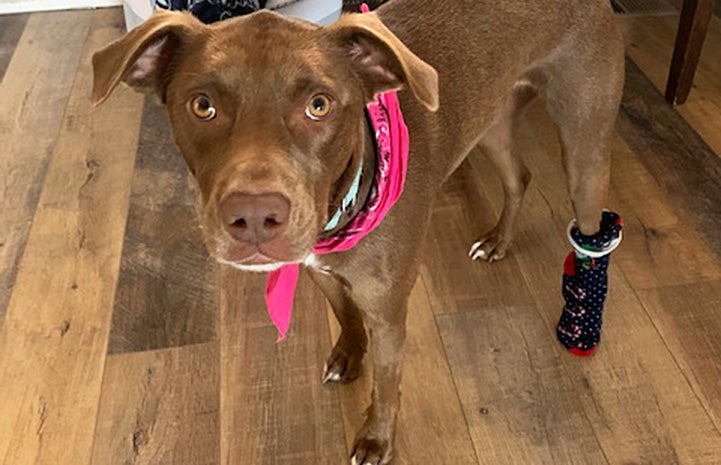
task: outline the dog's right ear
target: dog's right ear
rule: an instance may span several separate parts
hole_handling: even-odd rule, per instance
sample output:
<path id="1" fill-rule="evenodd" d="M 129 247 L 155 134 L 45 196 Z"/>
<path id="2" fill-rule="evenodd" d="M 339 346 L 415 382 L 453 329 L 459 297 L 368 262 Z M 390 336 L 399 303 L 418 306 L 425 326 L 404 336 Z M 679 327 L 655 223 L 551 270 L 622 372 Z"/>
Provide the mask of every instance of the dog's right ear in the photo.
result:
<path id="1" fill-rule="evenodd" d="M 127 34 L 94 54 L 92 58 L 94 81 L 91 101 L 96 106 L 104 101 L 121 80 L 137 90 L 148 93 L 156 93 L 163 101 L 166 82 L 166 73 L 180 46 L 190 39 L 202 33 L 206 26 L 189 14 L 158 10 L 150 18 Z"/>
<path id="2" fill-rule="evenodd" d="M 335 42 L 341 44 L 353 67 L 365 86 L 369 100 L 378 93 L 407 87 L 421 103 L 432 112 L 439 108 L 439 90 L 438 73 L 434 68 L 416 55 L 396 36 L 385 26 L 375 13 L 345 15 L 336 23 L 328 27 L 327 31 Z"/>

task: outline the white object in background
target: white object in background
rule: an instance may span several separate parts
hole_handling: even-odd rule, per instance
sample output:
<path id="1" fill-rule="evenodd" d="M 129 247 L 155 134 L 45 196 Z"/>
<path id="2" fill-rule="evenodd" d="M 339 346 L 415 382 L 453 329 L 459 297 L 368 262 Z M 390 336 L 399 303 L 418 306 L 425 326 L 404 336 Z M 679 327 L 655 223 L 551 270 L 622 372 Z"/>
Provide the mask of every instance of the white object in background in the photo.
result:
<path id="1" fill-rule="evenodd" d="M 285 15 L 296 17 L 322 25 L 327 25 L 336 21 L 340 15 L 342 10 L 342 0 L 268 0 L 267 7 Z M 129 30 L 135 27 L 150 16 L 154 9 L 154 0 L 123 0 L 123 5 L 125 14 L 126 28 Z"/>
<path id="2" fill-rule="evenodd" d="M 129 31 L 151 16 L 155 7 L 155 0 L 123 0 L 123 9 L 125 18 L 126 28 Z"/>
<path id="3" fill-rule="evenodd" d="M 329 25 L 336 21 L 340 16 L 342 9 L 342 0 L 301 0 L 277 9 L 276 11 L 285 15 L 297 17 L 322 25 Z"/>

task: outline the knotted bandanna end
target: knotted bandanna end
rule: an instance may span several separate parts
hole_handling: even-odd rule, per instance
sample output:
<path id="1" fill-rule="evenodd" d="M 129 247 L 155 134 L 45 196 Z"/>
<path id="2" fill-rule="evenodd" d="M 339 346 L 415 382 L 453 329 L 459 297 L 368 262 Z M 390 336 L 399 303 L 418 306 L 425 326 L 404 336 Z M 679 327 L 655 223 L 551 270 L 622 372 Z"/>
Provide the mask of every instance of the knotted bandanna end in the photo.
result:
<path id="1" fill-rule="evenodd" d="M 623 222 L 618 213 L 603 211 L 599 232 L 591 236 L 584 236 L 573 220 L 568 229 L 568 237 L 574 249 L 565 259 L 562 292 L 565 303 L 557 329 L 557 337 L 561 344 L 572 354 L 583 357 L 593 355 L 600 340 L 604 305 L 608 290 L 607 283 L 610 254 L 621 243 Z"/>

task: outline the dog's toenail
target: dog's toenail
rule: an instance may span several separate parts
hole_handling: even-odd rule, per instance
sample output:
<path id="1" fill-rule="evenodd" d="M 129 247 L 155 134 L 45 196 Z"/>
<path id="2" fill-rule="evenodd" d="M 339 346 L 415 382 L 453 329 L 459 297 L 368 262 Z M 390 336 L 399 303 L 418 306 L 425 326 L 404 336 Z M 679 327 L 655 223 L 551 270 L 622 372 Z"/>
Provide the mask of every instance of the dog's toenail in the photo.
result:
<path id="1" fill-rule="evenodd" d="M 324 374 L 322 382 L 324 384 L 326 384 L 330 382 L 337 382 L 341 380 L 341 375 L 338 373 L 330 371 L 328 366 L 326 363 L 324 370 Z"/>
<path id="2" fill-rule="evenodd" d="M 469 257 L 472 257 L 482 245 L 483 243 L 483 241 L 476 241 L 472 246 L 469 252 Z"/>

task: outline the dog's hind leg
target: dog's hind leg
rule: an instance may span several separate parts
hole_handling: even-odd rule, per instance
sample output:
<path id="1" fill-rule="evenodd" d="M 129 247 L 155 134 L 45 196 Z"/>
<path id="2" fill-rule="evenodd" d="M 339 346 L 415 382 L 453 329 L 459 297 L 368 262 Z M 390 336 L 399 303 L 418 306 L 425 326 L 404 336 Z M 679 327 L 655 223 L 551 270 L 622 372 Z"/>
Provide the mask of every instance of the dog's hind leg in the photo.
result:
<path id="1" fill-rule="evenodd" d="M 366 351 L 367 343 L 367 337 L 361 314 L 359 310 L 348 294 L 345 286 L 341 280 L 329 273 L 308 267 L 309 273 L 313 281 L 321 290 L 328 300 L 341 327 L 342 332 L 332 351 L 326 363 L 323 375 L 323 383 L 347 383 L 356 379 L 360 374 L 363 357 Z"/>
<path id="2" fill-rule="evenodd" d="M 479 146 L 497 170 L 502 180 L 504 192 L 504 206 L 498 223 L 492 230 L 480 236 L 472 245 L 469 255 L 473 260 L 480 259 L 492 262 L 504 258 L 512 240 L 514 227 L 531 174 L 520 157 L 513 149 L 514 134 L 518 119 L 523 109 L 538 94 L 538 86 L 543 83 L 541 77 L 530 74 L 514 84 L 504 110 L 497 117 L 479 142 Z"/>
<path id="3" fill-rule="evenodd" d="M 584 235 L 592 235 L 598 232 L 603 209 L 606 203 L 610 181 L 610 139 L 614 128 L 623 89 L 624 71 L 623 42 L 619 35 L 605 34 L 598 39 L 598 48 L 592 56 L 581 59 L 576 55 L 549 66 L 549 80 L 546 90 L 547 111 L 558 127 L 563 153 L 564 166 L 567 176 L 568 189 L 578 226 Z"/>
<path id="4" fill-rule="evenodd" d="M 604 28 L 604 33 L 593 42 L 593 53 L 571 54 L 549 67 L 549 81 L 546 91 L 548 112 L 559 128 L 569 192 L 576 218 L 574 227 L 568 230 L 573 250 L 565 260 L 562 292 L 565 302 L 557 329 L 557 339 L 572 354 L 585 357 L 593 354 L 600 342 L 605 301 L 608 290 L 608 270 L 611 251 L 617 246 L 621 238 L 622 221 L 617 213 L 603 211 L 607 200 L 610 181 L 610 143 L 621 97 L 624 75 L 623 44 L 619 34 L 605 33 L 611 28 Z"/>

